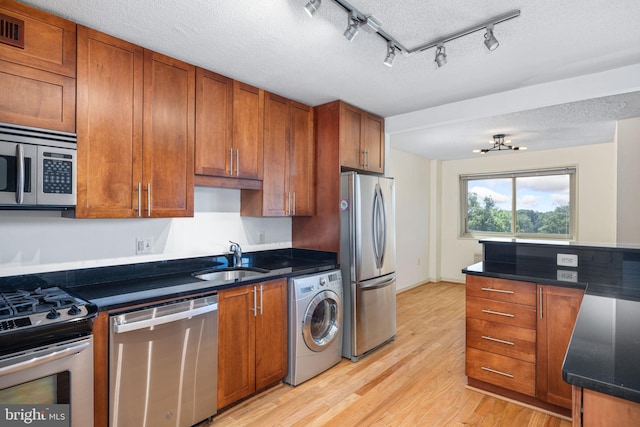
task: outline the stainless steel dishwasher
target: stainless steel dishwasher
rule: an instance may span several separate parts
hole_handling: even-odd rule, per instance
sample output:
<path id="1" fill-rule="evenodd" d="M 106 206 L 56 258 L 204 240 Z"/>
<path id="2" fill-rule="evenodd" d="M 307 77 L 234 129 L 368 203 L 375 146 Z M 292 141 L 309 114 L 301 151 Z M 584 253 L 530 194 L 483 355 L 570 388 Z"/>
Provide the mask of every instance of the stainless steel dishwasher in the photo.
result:
<path id="1" fill-rule="evenodd" d="M 178 301 L 112 315 L 110 322 L 109 378 L 110 400 L 110 427 L 149 427 L 164 426 L 187 427 L 213 416 L 217 410 L 217 351 L 218 299 L 217 295 Z"/>

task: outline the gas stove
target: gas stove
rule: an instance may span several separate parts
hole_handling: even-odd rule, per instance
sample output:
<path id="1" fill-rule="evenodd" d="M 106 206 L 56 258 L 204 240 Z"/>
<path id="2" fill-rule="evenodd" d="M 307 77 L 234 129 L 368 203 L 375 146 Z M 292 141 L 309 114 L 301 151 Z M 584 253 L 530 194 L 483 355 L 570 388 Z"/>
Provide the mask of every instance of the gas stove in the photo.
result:
<path id="1" fill-rule="evenodd" d="M 0 353 L 10 350 L 17 350 L 66 338 L 91 334 L 93 319 L 97 312 L 97 308 L 92 304 L 71 295 L 58 287 L 39 288 L 32 290 L 13 290 L 0 292 L 0 348 Z"/>

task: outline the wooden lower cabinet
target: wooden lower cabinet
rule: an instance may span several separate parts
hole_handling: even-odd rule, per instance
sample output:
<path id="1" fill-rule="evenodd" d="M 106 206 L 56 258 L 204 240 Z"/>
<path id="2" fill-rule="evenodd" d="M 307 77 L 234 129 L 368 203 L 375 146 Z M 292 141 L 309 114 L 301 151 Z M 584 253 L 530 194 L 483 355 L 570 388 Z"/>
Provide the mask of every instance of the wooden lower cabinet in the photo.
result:
<path id="1" fill-rule="evenodd" d="M 563 381 L 561 368 L 584 293 L 582 289 L 555 286 L 468 275 L 467 280 L 466 324 L 466 374 L 471 385 L 486 386 L 495 392 L 536 405 L 567 414 L 572 405 L 571 386 Z"/>
<path id="2" fill-rule="evenodd" d="M 572 407 L 572 387 L 562 379 L 562 366 L 584 293 L 581 289 L 559 287 L 555 286 L 538 285 L 538 296 L 537 347 L 537 365 L 536 394 L 539 399 L 568 409 Z"/>
<path id="3" fill-rule="evenodd" d="M 587 427 L 632 426 L 636 426 L 640 425 L 640 403 L 630 401 L 613 396 L 574 386 L 573 389 L 574 400 L 573 413 L 573 426 L 578 427 L 582 426 Z"/>
<path id="4" fill-rule="evenodd" d="M 218 409 L 223 408 L 283 379 L 287 372 L 287 293 L 286 278 L 272 281 L 223 290 L 218 293 L 219 300 L 218 367 Z"/>

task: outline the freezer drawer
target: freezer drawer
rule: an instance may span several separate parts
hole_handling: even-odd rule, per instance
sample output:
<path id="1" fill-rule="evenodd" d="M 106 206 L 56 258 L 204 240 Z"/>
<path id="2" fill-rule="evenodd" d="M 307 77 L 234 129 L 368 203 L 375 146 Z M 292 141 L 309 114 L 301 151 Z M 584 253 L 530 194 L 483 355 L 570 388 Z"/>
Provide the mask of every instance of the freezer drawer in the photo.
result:
<path id="1" fill-rule="evenodd" d="M 368 283 L 353 284 L 354 298 L 354 305 L 353 356 L 359 356 L 394 338 L 396 331 L 396 296 L 395 275 Z"/>

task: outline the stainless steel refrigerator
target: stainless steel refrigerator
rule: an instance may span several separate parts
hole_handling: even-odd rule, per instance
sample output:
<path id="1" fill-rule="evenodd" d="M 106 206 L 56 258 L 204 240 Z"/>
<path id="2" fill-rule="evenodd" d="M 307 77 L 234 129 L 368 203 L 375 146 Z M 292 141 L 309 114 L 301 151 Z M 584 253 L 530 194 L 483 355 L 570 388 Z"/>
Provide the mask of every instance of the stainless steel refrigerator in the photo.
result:
<path id="1" fill-rule="evenodd" d="M 396 332 L 396 291 L 395 210 L 394 179 L 385 177 L 360 174 L 353 172 L 343 172 L 341 176 L 340 211 L 340 259 L 344 288 L 343 343 L 342 352 L 343 356 L 355 362 L 368 352 L 394 339 Z"/>

